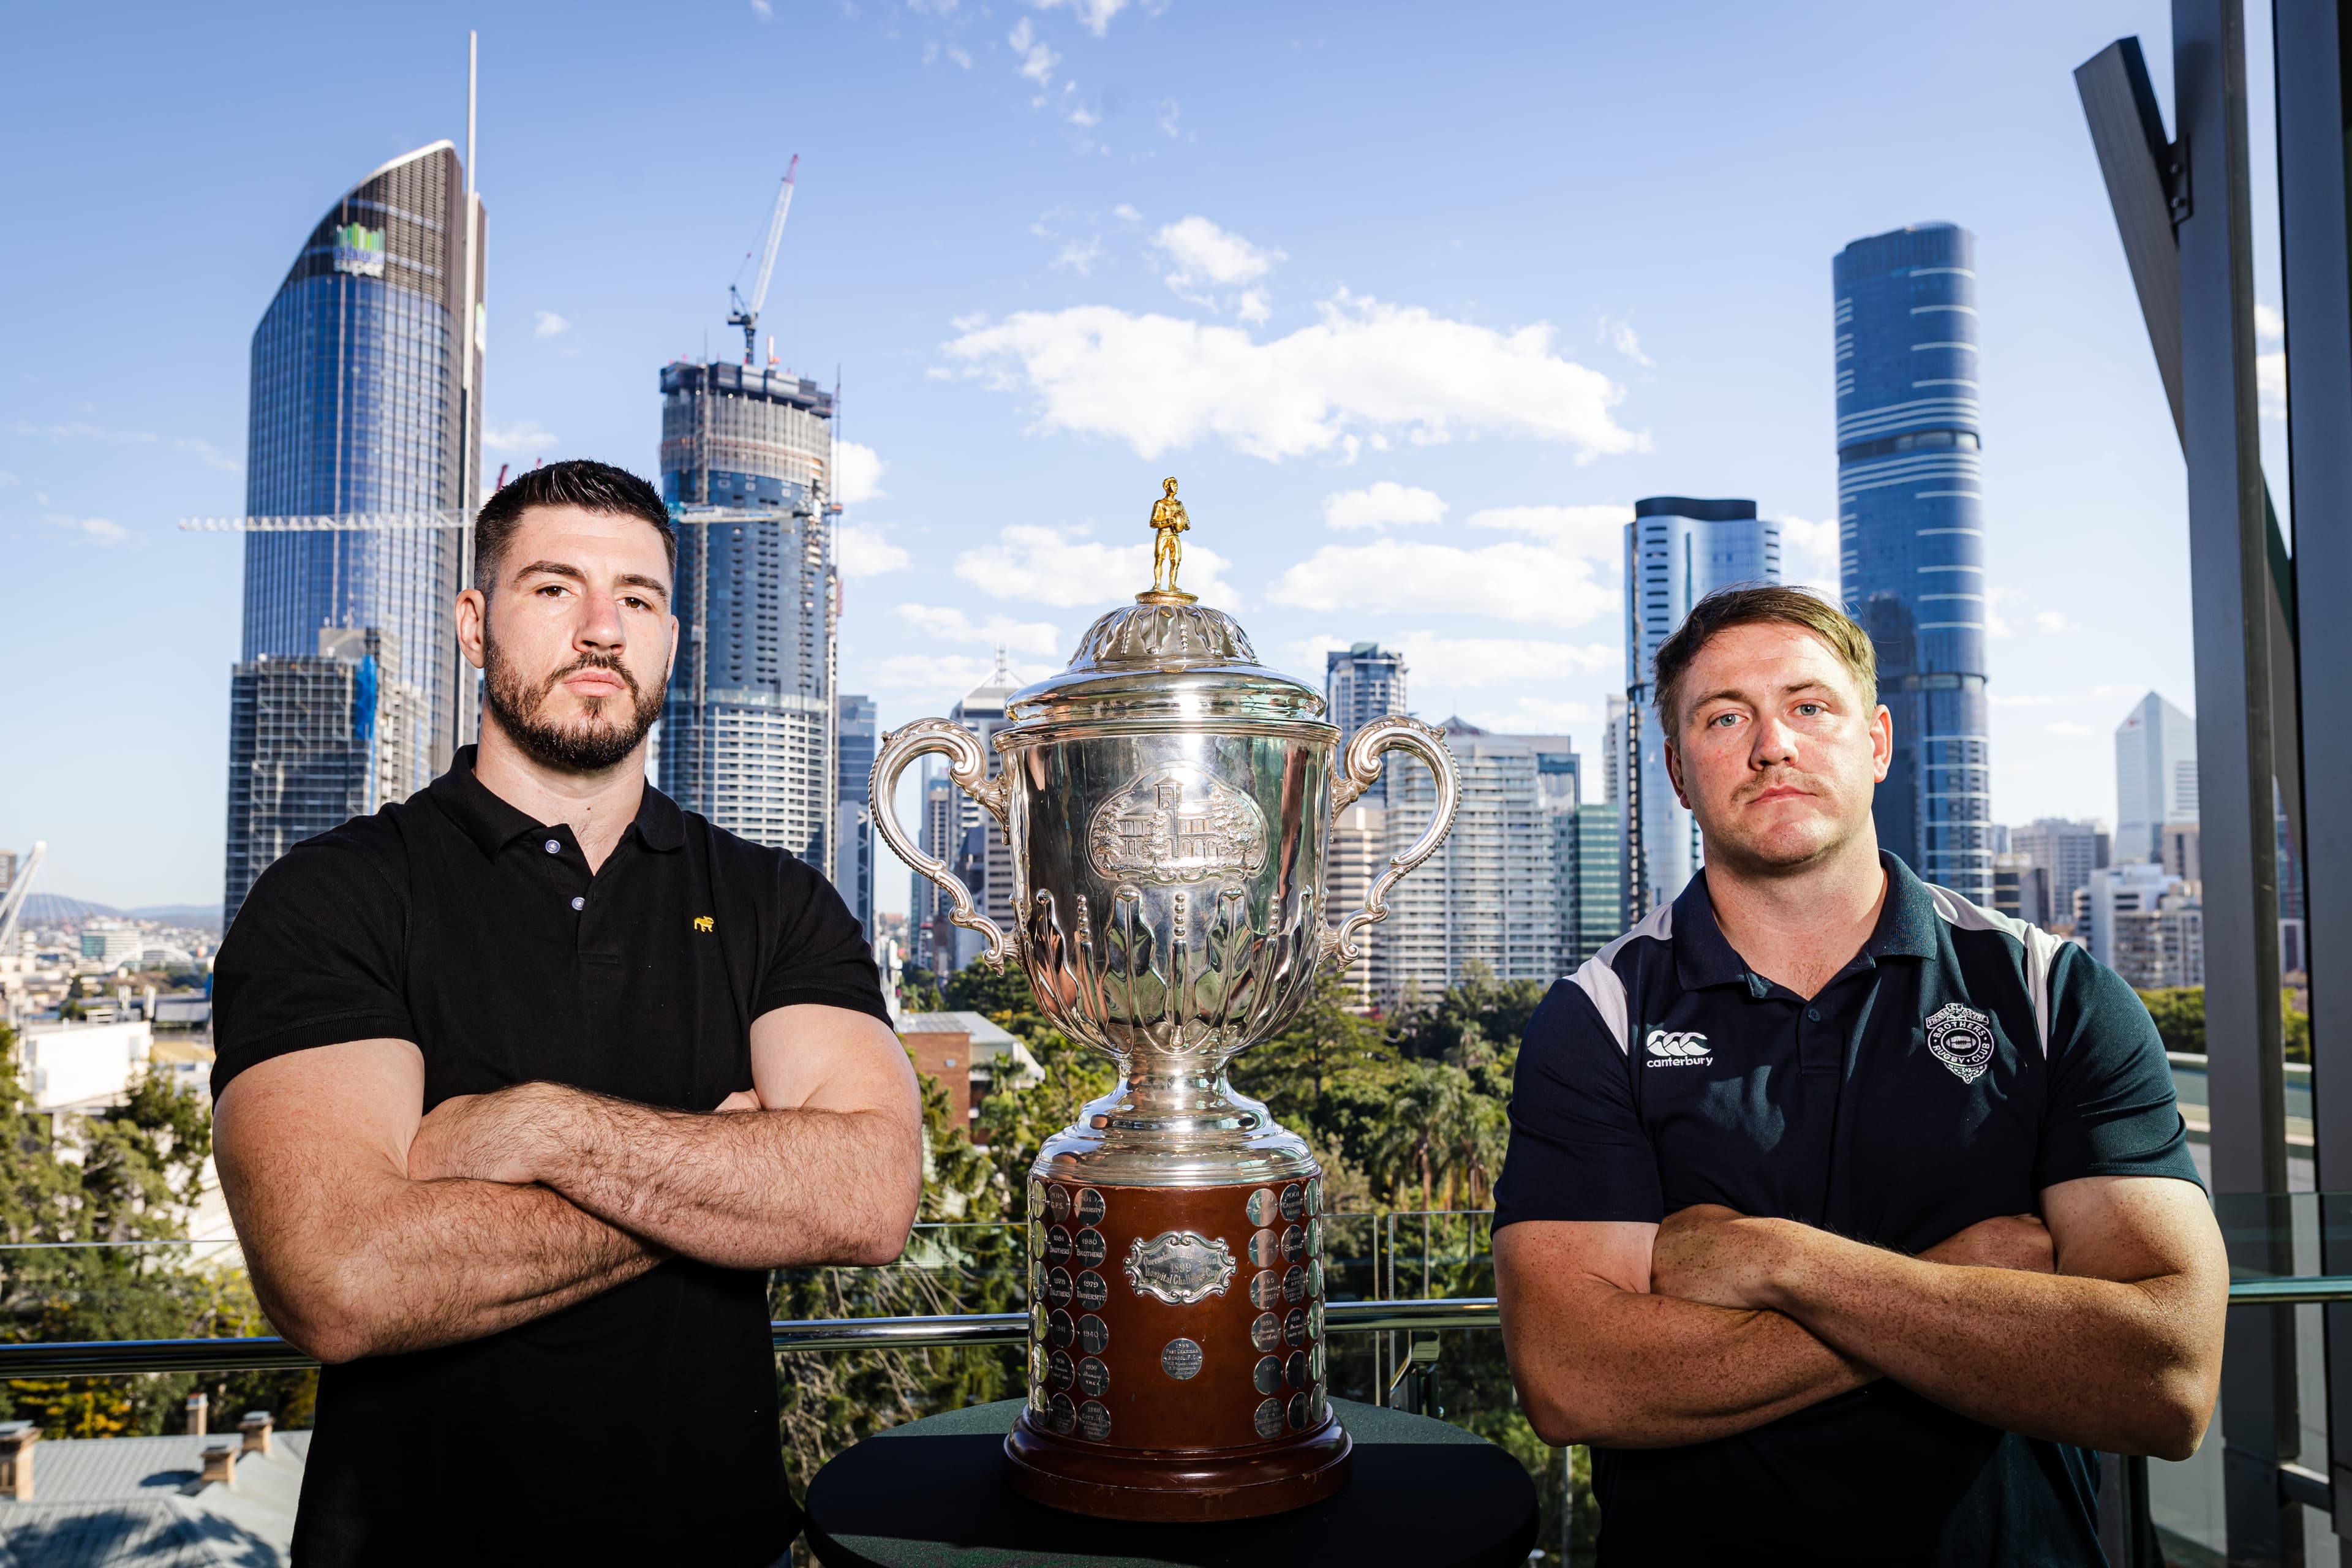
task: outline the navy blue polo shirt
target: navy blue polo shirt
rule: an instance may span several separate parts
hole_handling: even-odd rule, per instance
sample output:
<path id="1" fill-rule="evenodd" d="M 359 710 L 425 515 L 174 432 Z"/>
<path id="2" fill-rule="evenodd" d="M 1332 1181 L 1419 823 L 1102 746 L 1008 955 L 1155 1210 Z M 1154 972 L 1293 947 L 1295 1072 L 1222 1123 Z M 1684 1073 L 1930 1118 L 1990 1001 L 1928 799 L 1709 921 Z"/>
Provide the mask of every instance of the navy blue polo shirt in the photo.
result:
<path id="1" fill-rule="evenodd" d="M 1701 871 L 1681 894 L 1554 987 L 1530 1022 L 1517 1069 L 1509 1152 L 1496 1189 L 1496 1226 L 1521 1221 L 1656 1221 L 1698 1203 L 1800 1222 L 1913 1254 L 1988 1217 L 2037 1211 L 2042 1188 L 2093 1174 L 2197 1178 L 2159 1037 L 2134 991 L 2080 948 L 1922 882 L 1895 856 L 1881 853 L 1889 883 L 1878 925 L 1860 952 L 1810 1001 L 1753 973 L 1721 933 Z M 1746 1562 L 2097 1564 L 2095 1459 L 2085 1450 L 2007 1433 L 1960 1415 L 1884 1378 L 1736 1436 L 1670 1448 L 1592 1450 L 1605 1564 Z"/>

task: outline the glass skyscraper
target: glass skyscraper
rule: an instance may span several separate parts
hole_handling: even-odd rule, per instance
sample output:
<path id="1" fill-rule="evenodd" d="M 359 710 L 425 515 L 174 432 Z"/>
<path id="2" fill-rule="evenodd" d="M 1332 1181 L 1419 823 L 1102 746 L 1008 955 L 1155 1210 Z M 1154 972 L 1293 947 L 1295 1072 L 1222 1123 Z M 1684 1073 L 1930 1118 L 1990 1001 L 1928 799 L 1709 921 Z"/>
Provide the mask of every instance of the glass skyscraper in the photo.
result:
<path id="1" fill-rule="evenodd" d="M 1982 506 L 1977 318 L 1972 235 L 1953 224 L 1926 224 L 1853 241 L 1834 258 L 1834 340 L 1843 597 L 1848 613 L 1868 630 L 1875 647 L 1881 699 L 1893 713 L 1895 761 L 1873 806 L 1879 839 L 1925 879 L 1989 906 L 1992 892 L 1985 631 L 1987 598 Z"/>
<path id="2" fill-rule="evenodd" d="M 661 486 L 678 528 L 676 611 L 683 626 L 660 730 L 659 787 L 730 832 L 799 855 L 830 877 L 839 792 L 835 678 L 837 607 L 829 487 L 834 397 L 811 382 L 771 368 L 679 362 L 662 368 Z"/>
<path id="3" fill-rule="evenodd" d="M 283 521 L 246 532 L 241 656 L 233 674 L 224 909 L 232 919 L 257 876 L 292 843 L 407 794 L 438 774 L 478 731 L 478 680 L 456 647 L 453 603 L 468 570 L 467 530 L 437 524 L 467 517 L 479 486 L 479 395 L 484 342 L 482 216 L 453 145 L 444 140 L 383 164 L 350 190 L 316 223 L 266 310 L 251 342 L 247 513 Z"/>
<path id="4" fill-rule="evenodd" d="M 1780 526 L 1759 518 L 1751 500 L 1709 500 L 1654 496 L 1636 501 L 1634 520 L 1624 526 L 1626 699 L 1617 753 L 1627 769 L 1619 792 L 1620 870 L 1627 878 L 1623 924 L 1628 927 L 1682 891 L 1703 860 L 1696 820 L 1675 796 L 1664 763 L 1659 718 L 1654 708 L 1653 665 L 1658 649 L 1701 599 L 1724 587 L 1780 583 L 1782 574 Z"/>

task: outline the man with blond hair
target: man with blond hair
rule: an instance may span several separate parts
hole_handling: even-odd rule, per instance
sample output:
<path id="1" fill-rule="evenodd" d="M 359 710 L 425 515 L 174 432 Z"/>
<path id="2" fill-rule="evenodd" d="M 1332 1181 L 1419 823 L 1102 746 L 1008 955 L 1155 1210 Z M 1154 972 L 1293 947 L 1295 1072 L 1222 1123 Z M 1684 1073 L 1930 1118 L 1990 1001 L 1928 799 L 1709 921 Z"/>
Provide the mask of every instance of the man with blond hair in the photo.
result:
<path id="1" fill-rule="evenodd" d="M 1656 710 L 1671 778 L 1702 831 L 1706 867 L 1682 892 L 1557 985 L 1531 1022 L 1517 1066 L 1510 1152 L 1497 1191 L 1496 1257 L 1507 1343 L 1522 1403 L 1547 1442 L 1592 1446 L 1603 1563 L 2100 1564 L 2095 1450 L 2183 1459 L 2197 1448 L 2217 1393 L 2228 1275 L 2221 1238 L 2189 1153 L 2159 1038 L 2133 991 L 2081 949 L 1923 882 L 1876 842 L 1870 805 L 1893 752 L 1868 636 L 1832 605 L 1796 589 L 1728 589 L 1702 602 L 1656 655 Z"/>

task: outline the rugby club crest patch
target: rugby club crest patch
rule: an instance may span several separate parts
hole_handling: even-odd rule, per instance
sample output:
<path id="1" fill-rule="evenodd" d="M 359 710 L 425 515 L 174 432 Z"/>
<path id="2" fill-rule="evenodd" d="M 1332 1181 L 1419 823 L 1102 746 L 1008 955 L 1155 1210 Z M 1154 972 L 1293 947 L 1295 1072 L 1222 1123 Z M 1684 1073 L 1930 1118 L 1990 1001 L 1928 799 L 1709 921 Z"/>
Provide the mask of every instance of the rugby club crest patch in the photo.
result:
<path id="1" fill-rule="evenodd" d="M 1927 1020 L 1927 1044 L 1933 1055 L 1965 1083 L 1972 1083 L 1989 1066 L 1996 1046 L 1988 1016 L 1956 1003 L 1945 1005 Z"/>

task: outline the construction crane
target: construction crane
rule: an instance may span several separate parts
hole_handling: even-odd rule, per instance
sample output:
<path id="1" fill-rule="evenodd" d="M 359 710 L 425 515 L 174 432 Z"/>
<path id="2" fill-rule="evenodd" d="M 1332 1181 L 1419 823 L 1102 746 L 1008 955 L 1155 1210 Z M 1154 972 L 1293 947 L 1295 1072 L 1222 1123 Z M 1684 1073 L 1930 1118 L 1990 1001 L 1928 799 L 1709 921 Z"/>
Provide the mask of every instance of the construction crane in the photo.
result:
<path id="1" fill-rule="evenodd" d="M 21 912 L 27 899 L 34 876 L 46 853 L 46 841 L 37 841 L 11 885 L 0 893 L 0 955 L 10 950 Z"/>
<path id="2" fill-rule="evenodd" d="M 732 283 L 730 287 L 730 310 L 727 319 L 729 325 L 742 327 L 745 341 L 744 367 L 751 368 L 755 363 L 756 326 L 771 283 L 777 254 L 793 193 L 798 158 L 794 153 L 782 183 L 765 239 L 761 264 L 748 304 Z"/>

